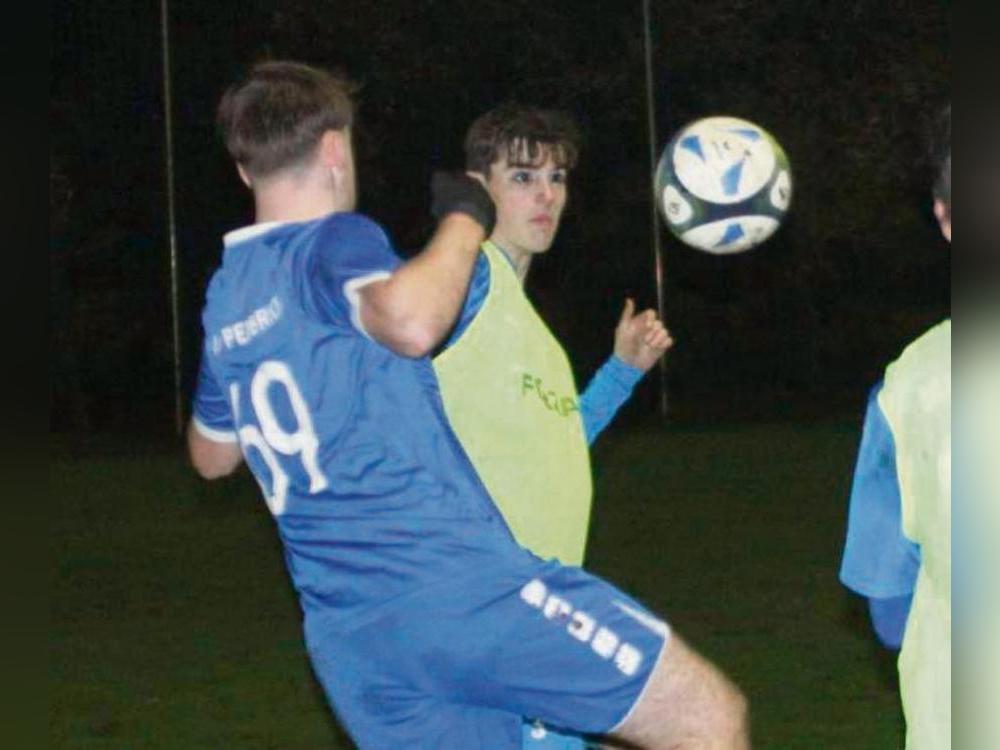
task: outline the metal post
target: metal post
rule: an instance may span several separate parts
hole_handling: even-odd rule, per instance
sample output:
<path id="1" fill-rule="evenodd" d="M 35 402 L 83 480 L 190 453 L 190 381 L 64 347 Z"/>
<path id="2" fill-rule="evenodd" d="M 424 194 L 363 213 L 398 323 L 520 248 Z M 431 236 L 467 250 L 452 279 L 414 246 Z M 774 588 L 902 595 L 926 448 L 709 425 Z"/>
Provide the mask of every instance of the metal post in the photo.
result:
<path id="1" fill-rule="evenodd" d="M 652 181 L 654 177 L 658 159 L 656 150 L 657 138 L 652 57 L 652 46 L 650 4 L 650 0 L 643 0 L 644 36 L 647 120 L 648 133 L 649 173 Z M 660 318 L 664 319 L 664 270 L 662 250 L 661 229 L 655 194 L 651 184 L 649 190 L 654 197 L 650 204 L 650 216 L 653 246 L 654 279 L 656 284 L 657 308 Z M 660 401 L 661 416 L 666 417 L 668 400 L 666 381 L 666 359 L 662 358 L 659 363 Z"/>
<path id="2" fill-rule="evenodd" d="M 168 228 L 172 330 L 174 405 L 175 427 L 178 435 L 183 434 L 184 420 L 181 387 L 181 349 L 179 307 L 178 257 L 174 184 L 174 165 L 172 119 L 172 100 L 168 0 L 161 0 L 161 22 L 164 122 L 166 191 L 168 215 Z"/>

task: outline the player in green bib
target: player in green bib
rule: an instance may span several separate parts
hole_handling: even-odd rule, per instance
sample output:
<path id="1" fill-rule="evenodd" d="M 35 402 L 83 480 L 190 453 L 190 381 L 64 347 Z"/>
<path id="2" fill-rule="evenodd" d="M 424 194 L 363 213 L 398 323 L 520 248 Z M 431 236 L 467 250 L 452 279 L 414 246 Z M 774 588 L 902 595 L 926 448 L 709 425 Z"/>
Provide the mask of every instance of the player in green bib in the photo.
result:
<path id="1" fill-rule="evenodd" d="M 583 562 L 592 496 L 589 445 L 628 397 L 639 380 L 673 343 L 669 334 L 652 309 L 635 314 L 633 301 L 627 300 L 615 336 L 614 353 L 580 396 L 565 352 L 525 295 L 523 285 L 534 256 L 546 252 L 553 242 L 567 198 L 569 171 L 575 166 L 579 139 L 574 123 L 559 112 L 505 104 L 475 120 L 465 141 L 467 171 L 481 180 L 497 206 L 497 222 L 479 257 L 462 315 L 446 347 L 434 360 L 448 419 L 518 541 L 541 558 L 555 557 L 565 564 L 579 565 Z"/>
<path id="2" fill-rule="evenodd" d="M 498 209 L 495 229 L 482 246 L 461 316 L 446 346 L 433 361 L 449 421 L 518 542 L 541 558 L 555 558 L 567 565 L 583 564 L 592 498 L 589 445 L 630 395 L 635 385 L 672 344 L 671 337 L 652 309 L 636 314 L 632 300 L 627 300 L 614 336 L 614 353 L 579 396 L 566 353 L 534 308 L 522 288 L 533 258 L 551 247 L 567 200 L 567 177 L 577 160 L 578 140 L 575 124 L 559 112 L 504 104 L 475 120 L 465 139 L 466 170 L 482 181 Z M 536 722 L 524 724 L 523 747 L 527 750 L 579 750 L 586 746 L 581 737 L 561 734 Z"/>
<path id="3" fill-rule="evenodd" d="M 872 390 L 851 495 L 847 537 L 840 576 L 845 585 L 868 598 L 874 627 L 884 645 L 901 649 L 898 663 L 902 702 L 907 724 L 906 750 L 946 750 L 951 747 L 951 581 L 951 488 L 951 321 L 945 320 L 918 338 L 886 369 L 883 381 Z M 934 192 L 934 210 L 944 236 L 951 241 L 951 176 L 950 113 L 948 109 L 939 155 L 940 171 Z"/>

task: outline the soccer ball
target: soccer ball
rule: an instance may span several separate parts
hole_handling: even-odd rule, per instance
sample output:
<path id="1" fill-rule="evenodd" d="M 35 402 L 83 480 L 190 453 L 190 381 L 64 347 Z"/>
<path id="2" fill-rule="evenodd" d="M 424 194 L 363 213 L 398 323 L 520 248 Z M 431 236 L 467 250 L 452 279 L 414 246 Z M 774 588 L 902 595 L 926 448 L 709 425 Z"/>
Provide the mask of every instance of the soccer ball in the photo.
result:
<path id="1" fill-rule="evenodd" d="M 727 116 L 715 116 L 697 120 L 680 129 L 663 151 L 654 178 L 655 199 L 670 231 L 688 246 L 714 254 L 730 254 L 744 251 L 764 241 L 778 229 L 790 205 L 792 189 L 791 173 L 786 155 L 780 145 L 766 130 L 746 120 Z"/>

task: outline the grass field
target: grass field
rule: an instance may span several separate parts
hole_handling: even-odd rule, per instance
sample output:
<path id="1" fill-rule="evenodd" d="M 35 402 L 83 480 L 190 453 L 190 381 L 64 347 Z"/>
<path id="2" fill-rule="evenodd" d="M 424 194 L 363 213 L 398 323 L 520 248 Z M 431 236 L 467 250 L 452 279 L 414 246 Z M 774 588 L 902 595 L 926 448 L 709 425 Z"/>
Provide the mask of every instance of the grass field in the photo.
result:
<path id="1" fill-rule="evenodd" d="M 309 671 L 300 637 L 298 609 L 285 573 L 272 523 L 248 474 L 210 485 L 192 477 L 178 451 L 154 448 L 74 449 L 62 444 L 50 458 L 56 557 L 52 607 L 51 746 L 57 748 L 302 749 L 354 747 L 335 724 Z M 862 602 L 849 596 L 836 581 L 856 435 L 856 424 L 612 430 L 595 451 L 596 491 L 588 567 L 639 596 L 736 678 L 752 700 L 755 748 L 830 750 L 890 750 L 903 744 L 892 656 L 874 646 Z"/>

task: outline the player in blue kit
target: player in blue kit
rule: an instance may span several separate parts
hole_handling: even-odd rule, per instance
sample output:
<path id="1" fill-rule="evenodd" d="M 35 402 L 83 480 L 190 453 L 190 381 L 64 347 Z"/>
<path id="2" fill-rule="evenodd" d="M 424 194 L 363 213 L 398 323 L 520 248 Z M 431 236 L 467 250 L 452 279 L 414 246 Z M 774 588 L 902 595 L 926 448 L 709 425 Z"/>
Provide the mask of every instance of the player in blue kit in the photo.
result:
<path id="1" fill-rule="evenodd" d="M 467 177 L 437 178 L 432 209 L 440 224 L 423 253 L 403 264 L 378 225 L 353 212 L 356 194 L 351 136 L 353 108 L 346 83 L 296 62 L 263 63 L 225 93 L 219 108 L 219 124 L 241 177 L 254 193 L 256 224 L 226 235 L 223 262 L 210 284 L 203 316 L 205 342 L 188 446 L 194 467 L 207 479 L 228 474 L 246 459 L 274 516 L 290 575 L 303 607 L 306 644 L 311 662 L 341 722 L 361 748 L 520 748 L 522 716 L 537 717 L 551 726 L 615 736 L 643 748 L 747 748 L 745 703 L 735 687 L 640 604 L 594 575 L 539 559 L 517 545 L 448 425 L 431 363 L 425 356 L 446 336 L 460 310 L 480 244 L 493 224 L 493 207 L 483 188 Z"/>

